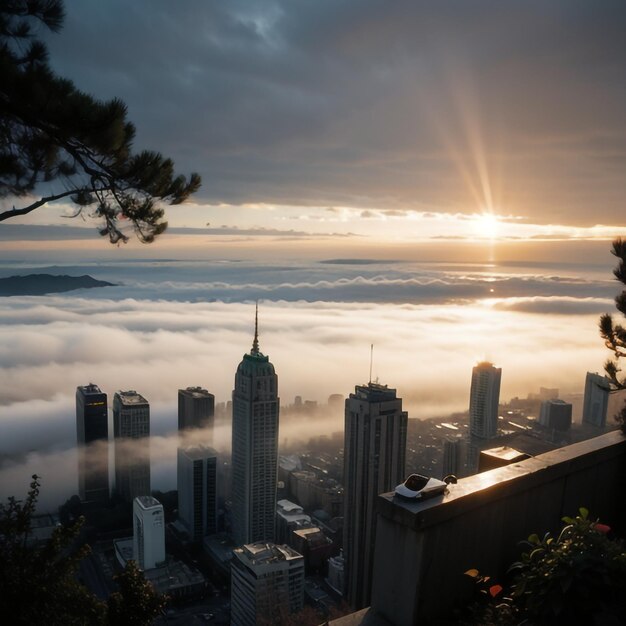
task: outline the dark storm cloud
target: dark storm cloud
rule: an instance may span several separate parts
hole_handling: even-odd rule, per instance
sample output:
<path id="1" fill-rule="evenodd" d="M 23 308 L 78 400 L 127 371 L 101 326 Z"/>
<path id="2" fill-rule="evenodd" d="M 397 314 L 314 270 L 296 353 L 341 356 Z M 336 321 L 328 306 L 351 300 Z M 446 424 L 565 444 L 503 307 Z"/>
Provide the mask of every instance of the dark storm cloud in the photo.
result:
<path id="1" fill-rule="evenodd" d="M 540 221 L 587 224 L 620 222 L 626 185 L 622 172 L 626 164 L 626 93 L 622 87 L 626 66 L 626 4 L 616 1 L 573 3 L 568 1 L 383 2 L 379 0 L 231 2 L 145 0 L 96 2 L 66 0 L 68 18 L 61 34 L 49 37 L 53 64 L 87 90 L 101 97 L 123 97 L 138 128 L 137 144 L 170 154 L 183 171 L 199 170 L 205 180 L 201 197 L 212 202 L 264 202 L 392 208 L 411 207 L 473 212 L 484 195 L 478 178 L 482 163 L 487 170 L 496 207 Z M 471 194 L 462 171 L 480 192 Z"/>

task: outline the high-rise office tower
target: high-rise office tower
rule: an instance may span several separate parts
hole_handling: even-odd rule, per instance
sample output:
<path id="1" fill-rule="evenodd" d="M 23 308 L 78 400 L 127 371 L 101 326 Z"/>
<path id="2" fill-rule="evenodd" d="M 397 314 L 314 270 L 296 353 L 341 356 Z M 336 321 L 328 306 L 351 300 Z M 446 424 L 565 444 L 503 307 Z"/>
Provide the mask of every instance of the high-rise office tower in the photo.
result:
<path id="1" fill-rule="evenodd" d="M 245 354 L 237 369 L 232 404 L 232 539 L 238 545 L 274 540 L 277 479 L 279 403 L 277 375 L 269 358 L 260 352 L 258 340 L 258 310 L 255 319 L 255 333 L 252 348 L 249 354 Z"/>
<path id="2" fill-rule="evenodd" d="M 459 477 L 462 473 L 463 469 L 463 440 L 460 438 L 447 438 L 443 443 L 443 457 L 442 476 L 444 477 L 451 474 Z"/>
<path id="3" fill-rule="evenodd" d="M 396 390 L 371 382 L 366 385 L 356 387 L 345 403 L 344 486 L 344 548 L 346 587 L 346 597 L 352 608 L 359 609 L 369 604 L 372 572 L 376 517 L 376 499 L 378 494 L 392 490 L 405 479 L 405 464 L 407 421 L 407 413 L 402 410 L 402 399 L 396 396 Z"/>
<path id="4" fill-rule="evenodd" d="M 140 569 L 147 570 L 157 567 L 166 560 L 165 549 L 165 533 L 164 512 L 162 504 L 152 496 L 138 496 L 133 501 L 133 557 Z"/>
<path id="5" fill-rule="evenodd" d="M 496 437 L 498 422 L 498 411 L 501 376 L 501 368 L 497 368 L 488 362 L 481 362 L 473 368 L 472 373 L 469 410 L 470 432 L 472 436 L 484 439 Z"/>
<path id="6" fill-rule="evenodd" d="M 281 624 L 288 615 L 299 611 L 303 608 L 305 567 L 303 556 L 286 545 L 277 545 L 265 542 L 250 544 L 234 550 L 231 568 L 231 623 L 235 626 L 254 626 L 258 624 Z"/>
<path id="7" fill-rule="evenodd" d="M 180 431 L 192 428 L 209 428 L 213 426 L 215 407 L 215 399 L 213 394 L 200 387 L 188 387 L 187 389 L 178 389 L 178 429 Z"/>
<path id="8" fill-rule="evenodd" d="M 76 390 L 76 414 L 78 465 L 79 495 L 81 500 L 102 502 L 109 499 L 108 456 L 108 430 L 107 395 L 101 391 L 97 385 L 91 383 L 85 386 L 78 386 Z"/>
<path id="9" fill-rule="evenodd" d="M 151 491 L 150 482 L 150 451 L 149 447 L 150 425 L 150 408 L 147 400 L 135 391 L 117 391 L 114 396 L 113 409 L 115 445 L 115 465 L 116 491 L 126 502 L 132 502 L 137 496 L 149 496 Z"/>
<path id="10" fill-rule="evenodd" d="M 180 519 L 187 529 L 191 540 L 195 542 L 200 542 L 204 536 L 211 535 L 217 533 L 217 454 L 215 450 L 204 446 L 178 448 L 177 467 L 178 509 Z"/>
<path id="11" fill-rule="evenodd" d="M 609 381 L 606 377 L 595 373 L 588 372 L 586 375 L 582 421 L 585 424 L 600 428 L 606 427 L 606 421 L 610 388 Z"/>

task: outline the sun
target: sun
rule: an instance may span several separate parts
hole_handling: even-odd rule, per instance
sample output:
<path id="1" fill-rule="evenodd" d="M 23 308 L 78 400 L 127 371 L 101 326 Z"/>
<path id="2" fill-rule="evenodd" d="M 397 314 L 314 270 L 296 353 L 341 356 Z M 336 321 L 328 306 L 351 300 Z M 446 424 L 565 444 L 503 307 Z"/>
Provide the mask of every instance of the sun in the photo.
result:
<path id="1" fill-rule="evenodd" d="M 499 221 L 497 216 L 492 213 L 483 213 L 476 216 L 476 220 L 474 223 L 474 231 L 479 237 L 489 239 L 496 239 L 499 233 Z"/>

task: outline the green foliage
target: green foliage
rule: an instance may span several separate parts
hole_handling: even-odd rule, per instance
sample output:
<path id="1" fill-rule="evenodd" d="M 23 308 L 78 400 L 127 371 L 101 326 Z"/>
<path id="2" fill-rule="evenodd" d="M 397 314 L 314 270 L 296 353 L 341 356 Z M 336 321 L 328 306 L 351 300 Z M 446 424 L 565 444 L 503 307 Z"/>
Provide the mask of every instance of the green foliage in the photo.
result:
<path id="1" fill-rule="evenodd" d="M 480 616 L 476 623 L 511 624 L 593 624 L 602 625 L 626 623 L 626 552 L 623 542 L 609 538 L 610 527 L 590 519 L 588 511 L 581 507 L 578 516 L 562 518 L 565 525 L 556 538 L 547 532 L 542 538 L 533 533 L 523 544 L 527 547 L 520 560 L 512 565 L 508 571 L 515 576 L 507 594 L 501 587 L 485 602 L 473 611 Z M 473 576 L 480 585 L 485 579 L 474 569 L 465 573 Z"/>
<path id="2" fill-rule="evenodd" d="M 619 359 L 626 357 L 626 328 L 621 324 L 615 323 L 609 313 L 601 316 L 599 323 L 600 334 L 604 341 L 607 348 L 613 352 L 614 358 L 609 360 L 605 363 L 605 370 L 614 391 L 626 389 L 626 377 L 620 377 Z M 612 254 L 620 260 L 614 271 L 615 278 L 626 286 L 626 241 L 618 237 L 613 243 Z M 626 317 L 626 290 L 623 290 L 615 299 L 617 310 Z M 616 418 L 621 426 L 622 430 L 626 435 L 626 403 Z"/>
<path id="3" fill-rule="evenodd" d="M 100 601 L 79 582 L 76 576 L 80 563 L 90 552 L 90 548 L 78 539 L 85 518 L 79 517 L 77 521 L 57 527 L 48 541 L 33 542 L 32 519 L 39 494 L 40 480 L 35 474 L 32 478 L 29 491 L 24 501 L 9 497 L 6 504 L 0 504 L 0 618 L 5 624 L 31 626 L 148 626 L 162 610 L 166 599 L 156 593 L 132 560 L 115 579 L 119 589 L 111 595 L 107 604 Z"/>
<path id="4" fill-rule="evenodd" d="M 75 574 L 81 561 L 89 552 L 88 546 L 78 546 L 76 541 L 82 525 L 82 518 L 70 526 L 61 526 L 55 529 L 51 537 L 41 545 L 33 544 L 31 519 L 35 509 L 39 491 L 39 479 L 34 475 L 26 499 L 22 502 L 10 497 L 5 505 L 0 503 L 0 612 L 4 623 L 31 625 L 41 624 L 60 625 L 100 624 L 105 606 L 77 581 Z"/>
<path id="5" fill-rule="evenodd" d="M 145 579 L 134 561 L 129 561 L 125 569 L 119 574 L 115 578 L 119 588 L 118 592 L 111 594 L 108 601 L 108 619 L 107 623 L 111 626 L 149 626 L 157 616 L 161 614 L 165 606 L 166 599 L 156 594 L 151 585 Z"/>
<path id="6" fill-rule="evenodd" d="M 77 89 L 72 82 L 55 75 L 48 65 L 48 53 L 44 44 L 35 38 L 35 26 L 42 25 L 53 31 L 61 29 L 64 16 L 63 0 L 0 0 L 0 157 L 0 197 L 29 197 L 41 186 L 50 191 L 48 195 L 21 208 L 0 213 L 0 221 L 28 213 L 51 201 L 67 197 L 77 206 L 75 217 L 89 206 L 92 215 L 102 222 L 100 233 L 114 243 L 128 241 L 119 222 L 129 222 L 140 241 L 150 243 L 167 228 L 163 210 L 157 200 L 175 204 L 183 202 L 200 187 L 201 179 L 196 173 L 188 178 L 175 174 L 173 162 L 156 152 L 143 151 L 137 154 L 131 153 L 135 128 L 127 119 L 126 105 L 118 99 L 102 102 Z"/>
<path id="7" fill-rule="evenodd" d="M 580 620 L 584 623 L 607 623 L 608 617 L 626 619 L 624 596 L 626 592 L 626 553 L 622 542 L 609 539 L 607 533 L 610 529 L 606 526 L 590 519 L 587 509 L 581 508 L 578 516 L 562 518 L 566 525 L 556 539 L 548 533 L 542 538 L 532 534 L 526 543 L 529 549 L 510 569 L 516 573 L 512 596 L 523 612 L 532 616 L 540 623 L 550 623 Z"/>

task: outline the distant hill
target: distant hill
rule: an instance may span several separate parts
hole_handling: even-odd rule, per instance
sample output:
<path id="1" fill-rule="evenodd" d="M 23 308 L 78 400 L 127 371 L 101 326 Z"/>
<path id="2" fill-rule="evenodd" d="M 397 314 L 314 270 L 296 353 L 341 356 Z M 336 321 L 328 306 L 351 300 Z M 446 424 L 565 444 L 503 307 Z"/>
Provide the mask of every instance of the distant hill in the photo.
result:
<path id="1" fill-rule="evenodd" d="M 112 286 L 116 286 L 114 284 L 104 281 L 97 280 L 88 275 L 78 276 L 39 274 L 31 274 L 22 276 L 14 276 L 6 278 L 0 278 L 0 296 L 35 295 L 40 295 L 65 292 L 80 289 Z"/>

